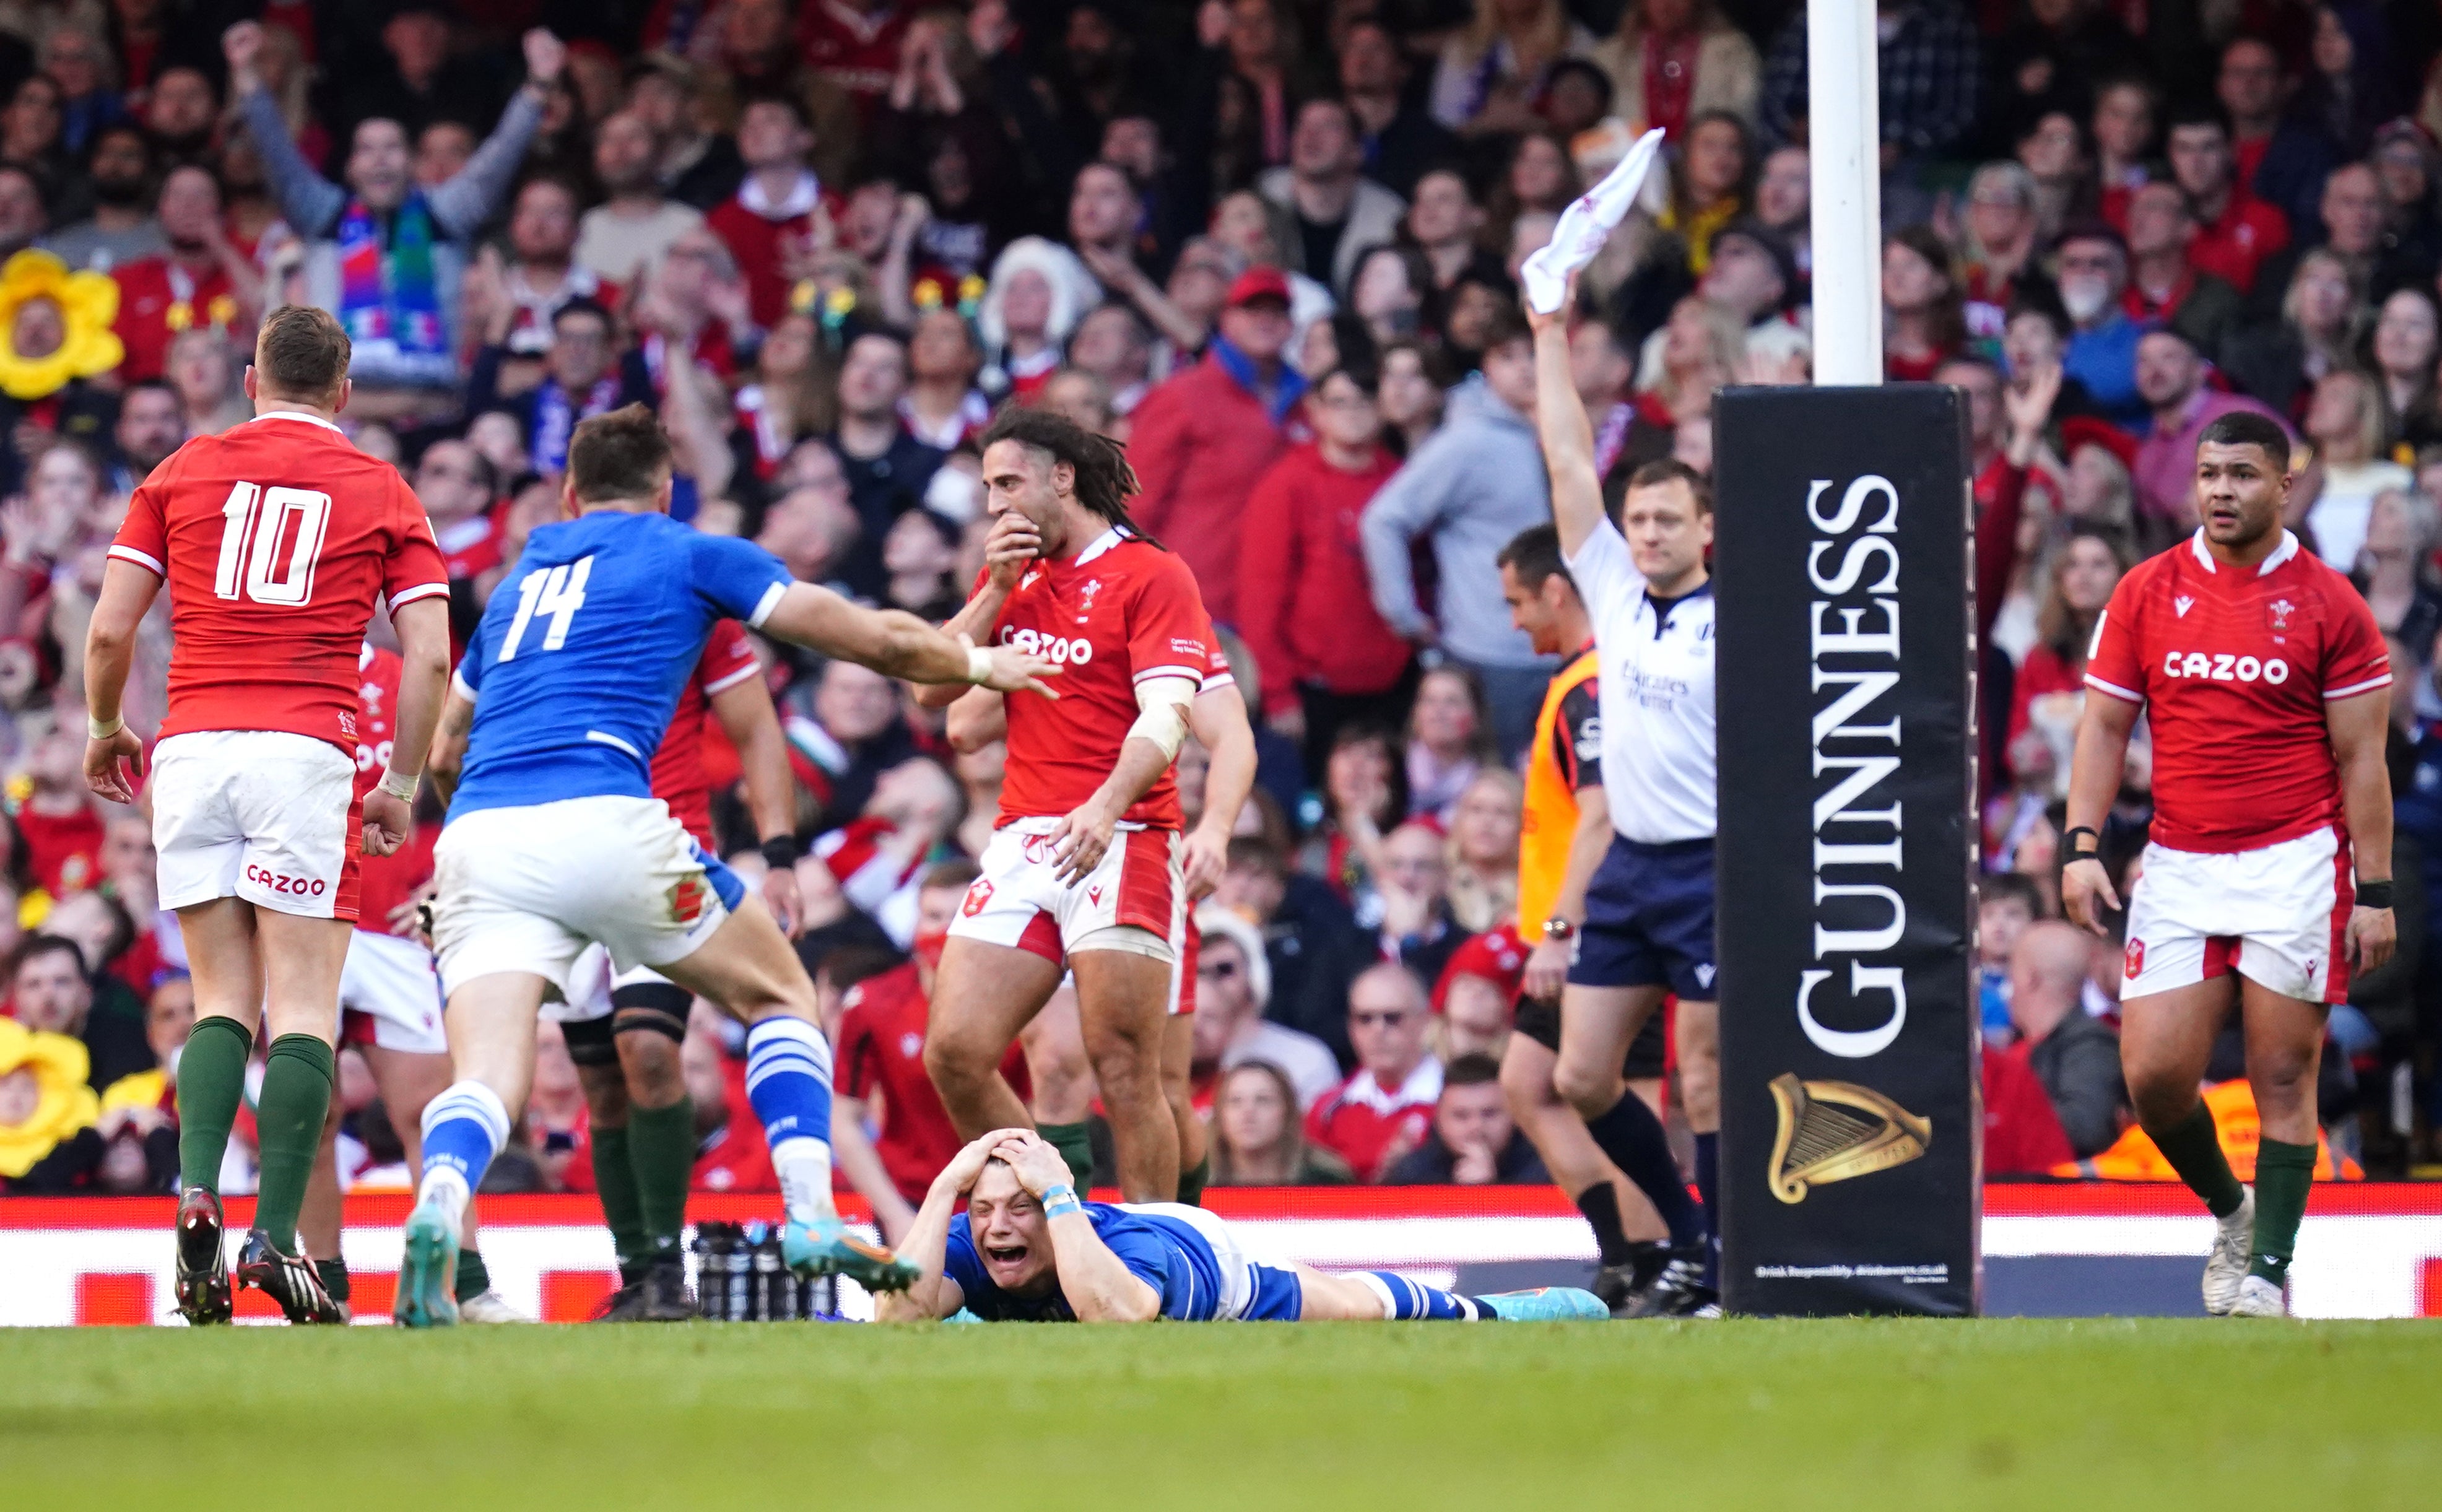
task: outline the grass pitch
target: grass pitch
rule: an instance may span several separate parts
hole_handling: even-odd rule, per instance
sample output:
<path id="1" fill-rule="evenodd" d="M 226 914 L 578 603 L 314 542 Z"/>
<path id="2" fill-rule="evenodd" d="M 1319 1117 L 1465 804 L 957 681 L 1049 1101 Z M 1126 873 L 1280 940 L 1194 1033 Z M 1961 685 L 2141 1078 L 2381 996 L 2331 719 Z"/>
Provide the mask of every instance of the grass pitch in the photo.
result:
<path id="1" fill-rule="evenodd" d="M 472 1329 L 415 1336 L 383 1330 L 66 1330 L 0 1336 L 0 1503 L 13 1508 L 291 1509 L 825 1508 L 1273 1508 L 1388 1509 L 1837 1508 L 2342 1507 L 2352 1512 L 2442 1505 L 2442 1326 L 2416 1323 L 2287 1324 L 2243 1321 L 1729 1321 L 1709 1324 L 866 1327 L 797 1325 Z"/>

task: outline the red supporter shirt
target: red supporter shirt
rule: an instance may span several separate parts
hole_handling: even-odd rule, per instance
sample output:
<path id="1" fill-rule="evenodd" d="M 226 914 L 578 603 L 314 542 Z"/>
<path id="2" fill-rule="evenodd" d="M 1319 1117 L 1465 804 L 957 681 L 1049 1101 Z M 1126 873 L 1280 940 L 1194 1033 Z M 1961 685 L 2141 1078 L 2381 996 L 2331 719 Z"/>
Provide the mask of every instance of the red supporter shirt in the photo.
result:
<path id="1" fill-rule="evenodd" d="M 210 730 L 280 731 L 327 740 L 354 757 L 357 746 L 358 665 L 365 629 L 377 598 L 398 605 L 449 592 L 443 563 L 420 502 L 392 467 L 355 449 L 333 424 L 292 412 L 273 411 L 218 435 L 191 439 L 137 488 L 108 555 L 166 577 L 174 642 L 162 738 Z"/>
<path id="2" fill-rule="evenodd" d="M 104 824 L 98 810 L 87 800 L 69 815 L 43 814 L 27 803 L 13 817 L 31 878 L 54 897 L 92 887 L 100 876 L 99 855 L 104 841 Z"/>
<path id="3" fill-rule="evenodd" d="M 745 1066 L 741 1060 L 726 1060 L 723 1071 L 727 1119 L 723 1126 L 700 1142 L 699 1154 L 691 1172 L 690 1190 L 718 1193 L 763 1194 L 775 1193 L 780 1190 L 764 1133 L 745 1090 Z"/>
<path id="4" fill-rule="evenodd" d="M 824 200 L 818 179 L 811 171 L 802 173 L 789 198 L 775 204 L 763 192 L 758 180 L 750 173 L 736 195 L 711 209 L 706 222 L 732 252 L 746 282 L 752 317 L 757 326 L 770 330 L 790 313 L 792 283 L 785 271 L 784 246 L 790 238 L 811 245 L 814 232 L 813 213 Z"/>
<path id="5" fill-rule="evenodd" d="M 392 756 L 395 710 L 404 666 L 398 654 L 366 645 L 359 655 L 355 796 L 359 801 L 377 785 Z M 424 826 L 415 826 L 400 849 L 387 857 L 366 855 L 359 858 L 358 927 L 376 933 L 391 932 L 390 918 L 433 872 L 432 850 L 438 835 Z"/>
<path id="6" fill-rule="evenodd" d="M 1177 556 L 1112 529 L 1068 561 L 1041 561 L 1028 572 L 1000 612 L 992 639 L 1046 656 L 1060 665 L 1056 701 L 1036 695 L 1015 694 L 1008 700 L 1008 764 L 998 820 L 1066 815 L 1088 801 L 1116 766 L 1128 732 L 1139 715 L 1135 684 L 1153 676 L 1182 676 L 1202 685 L 1210 668 L 1212 633 L 1194 577 Z M 1183 824 L 1174 776 L 1167 771 L 1122 816 L 1125 822 L 1175 830 Z"/>
<path id="7" fill-rule="evenodd" d="M 923 1047 L 929 1010 L 916 964 L 910 962 L 859 983 L 847 992 L 838 1031 L 843 1094 L 869 1101 L 879 1092 L 883 1117 L 877 1152 L 895 1188 L 908 1202 L 920 1204 L 933 1180 L 963 1146 L 923 1066 Z M 1012 1045 L 1000 1067 L 1022 1101 L 1031 1095 L 1023 1053 Z"/>
<path id="8" fill-rule="evenodd" d="M 1309 1110 L 1306 1120 L 1307 1138 L 1346 1158 L 1361 1181 L 1379 1180 L 1395 1141 L 1412 1150 L 1428 1136 L 1444 1078 L 1440 1064 L 1428 1055 L 1397 1089 L 1384 1089 L 1372 1071 L 1361 1068 Z"/>
<path id="9" fill-rule="evenodd" d="M 798 27 L 803 56 L 816 75 L 869 103 L 888 92 L 895 78 L 911 10 L 891 3 L 875 8 L 862 8 L 846 0 L 817 0 L 804 8 Z"/>
<path id="10" fill-rule="evenodd" d="M 168 347 L 178 333 L 203 325 L 228 335 L 236 327 L 242 313 L 226 271 L 215 264 L 200 276 L 164 254 L 139 259 L 115 268 L 110 275 L 119 287 L 119 305 L 114 327 L 126 352 L 117 375 L 129 384 L 160 376 L 165 371 Z"/>
<path id="11" fill-rule="evenodd" d="M 1376 694 L 1394 685 L 1412 655 L 1412 647 L 1387 625 L 1375 609 L 1358 528 L 1365 506 L 1397 469 L 1398 463 L 1378 447 L 1364 471 L 1347 472 L 1327 464 L 1317 446 L 1304 445 L 1291 451 L 1265 474 L 1247 501 L 1238 559 L 1237 605 L 1242 629 L 1261 669 L 1264 698 L 1270 713 L 1298 708 L 1301 687 L 1311 686 L 1338 694 Z"/>
<path id="12" fill-rule="evenodd" d="M 1984 1171 L 1990 1175 L 2041 1175 L 2076 1158 L 2044 1085 L 2028 1062 L 2026 1046 L 2000 1049 L 1985 1048 L 1979 1056 L 1984 1125 Z"/>
<path id="13" fill-rule="evenodd" d="M 2189 264 L 2195 271 L 2221 277 L 2244 294 L 2251 292 L 2260 264 L 2287 246 L 2291 238 L 2286 216 L 2272 207 L 2241 191 L 2233 192 L 2220 218 L 2199 226 L 2189 246 Z"/>
<path id="14" fill-rule="evenodd" d="M 715 623 L 695 671 L 682 690 L 674 717 L 653 756 L 650 771 L 651 790 L 708 852 L 715 847 L 709 804 L 711 789 L 702 759 L 703 732 L 711 697 L 761 672 L 750 637 L 736 621 L 724 619 Z"/>
<path id="15" fill-rule="evenodd" d="M 2098 623 L 2085 680 L 2090 690 L 2146 706 L 2154 748 L 2154 841 L 2181 852 L 2227 853 L 2257 849 L 2341 823 L 2341 783 L 2326 727 L 2325 703 L 2389 686 L 2388 654 L 2372 612 L 2351 584 L 2285 532 L 2281 545 L 2252 572 L 2214 562 L 2200 533 L 2133 569 L 2119 583 Z"/>

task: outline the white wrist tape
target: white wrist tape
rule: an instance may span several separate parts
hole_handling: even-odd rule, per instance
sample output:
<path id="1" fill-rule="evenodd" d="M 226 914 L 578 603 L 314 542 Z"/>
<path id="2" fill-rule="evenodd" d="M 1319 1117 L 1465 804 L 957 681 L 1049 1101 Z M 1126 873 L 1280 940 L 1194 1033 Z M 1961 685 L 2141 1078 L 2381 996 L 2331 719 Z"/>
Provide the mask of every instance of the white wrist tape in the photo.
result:
<path id="1" fill-rule="evenodd" d="M 94 720 L 88 715 L 88 738 L 95 739 L 107 739 L 120 732 L 125 726 L 123 715 L 106 722 Z"/>
<path id="2" fill-rule="evenodd" d="M 1152 677 L 1137 684 L 1136 691 L 1141 713 L 1127 734 L 1152 741 L 1169 757 L 1175 759 L 1183 745 L 1188 732 L 1185 715 L 1197 691 L 1196 680 L 1181 676 Z"/>
<path id="3" fill-rule="evenodd" d="M 403 774 L 392 769 L 386 769 L 378 785 L 380 790 L 410 804 L 414 801 L 420 780 L 420 774 Z"/>
<path id="4" fill-rule="evenodd" d="M 993 671 L 993 663 L 990 650 L 983 647 L 971 647 L 968 652 L 968 665 L 966 679 L 969 683 L 980 685 L 988 681 Z"/>

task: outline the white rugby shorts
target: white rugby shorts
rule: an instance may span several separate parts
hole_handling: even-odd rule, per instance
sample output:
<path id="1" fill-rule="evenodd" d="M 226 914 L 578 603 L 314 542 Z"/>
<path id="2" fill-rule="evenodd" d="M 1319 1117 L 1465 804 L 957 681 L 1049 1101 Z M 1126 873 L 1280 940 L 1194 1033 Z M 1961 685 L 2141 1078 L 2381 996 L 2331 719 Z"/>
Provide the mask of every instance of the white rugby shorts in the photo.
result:
<path id="1" fill-rule="evenodd" d="M 571 967 L 563 999 L 545 1001 L 540 1016 L 560 1023 L 588 1022 L 609 1017 L 615 1011 L 611 993 L 618 988 L 648 983 L 667 984 L 667 977 L 645 966 L 623 972 L 615 969 L 606 949 L 598 945 L 589 945 Z"/>
<path id="2" fill-rule="evenodd" d="M 2349 848 L 2335 827 L 2255 849 L 2231 853 L 2186 852 L 2149 844 L 2130 905 L 2121 996 L 2123 1001 L 2202 982 L 2233 970 L 2274 993 L 2303 1001 L 2334 1004 L 2347 1000 L 2346 926 L 2355 902 Z"/>
<path id="3" fill-rule="evenodd" d="M 173 736 L 155 747 L 151 785 L 160 906 L 175 909 L 233 896 L 261 906 L 301 917 L 356 919 L 361 811 L 353 789 L 357 769 L 352 756 L 319 738 L 280 731 L 204 731 Z"/>
<path id="4" fill-rule="evenodd" d="M 353 932 L 339 984 L 342 1045 L 368 1045 L 409 1053 L 445 1055 L 448 1052 L 442 1019 L 443 998 L 428 951 L 415 940 L 358 929 Z"/>
<path id="5" fill-rule="evenodd" d="M 573 965 L 591 942 L 604 946 L 617 970 L 669 964 L 693 953 L 717 930 L 744 892 L 734 873 L 704 854 L 660 799 L 600 794 L 537 805 L 481 810 L 449 822 L 435 848 L 437 883 L 433 936 L 445 994 L 475 977 L 500 973 L 538 974 L 569 998 Z"/>
<path id="6" fill-rule="evenodd" d="M 996 830 L 980 859 L 981 875 L 971 884 L 949 934 L 1026 951 L 1057 964 L 1066 963 L 1068 951 L 1096 931 L 1124 926 L 1142 929 L 1168 945 L 1173 965 L 1180 958 L 1186 917 L 1178 834 L 1160 829 L 1120 829 L 1096 869 L 1071 885 L 1059 881 L 1052 860 L 1057 817 L 1030 817 L 1014 820 Z"/>

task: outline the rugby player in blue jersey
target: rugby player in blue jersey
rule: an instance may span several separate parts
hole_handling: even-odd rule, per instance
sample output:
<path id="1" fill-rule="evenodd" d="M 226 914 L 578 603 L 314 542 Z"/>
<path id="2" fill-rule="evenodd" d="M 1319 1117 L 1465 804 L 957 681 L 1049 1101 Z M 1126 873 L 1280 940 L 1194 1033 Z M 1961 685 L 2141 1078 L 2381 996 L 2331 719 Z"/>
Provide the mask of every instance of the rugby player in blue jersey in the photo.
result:
<path id="1" fill-rule="evenodd" d="M 1609 1318 L 1609 1308 L 1590 1292 L 1563 1286 L 1474 1297 L 1431 1287 L 1385 1270 L 1336 1275 L 1289 1262 L 1262 1259 L 1222 1219 L 1198 1208 L 1171 1203 L 1110 1204 L 1082 1202 L 1062 1154 L 1030 1129 L 992 1131 L 965 1146 L 935 1180 L 901 1247 L 901 1258 L 920 1273 L 901 1294 L 877 1296 L 877 1321 L 936 1321 L 964 1310 L 984 1321 L 1545 1321 Z"/>
<path id="2" fill-rule="evenodd" d="M 869 610 L 793 577 L 779 559 L 749 542 L 702 534 L 669 519 L 670 445 L 652 410 L 638 404 L 579 424 L 572 439 L 564 501 L 573 519 L 538 528 L 489 604 L 455 677 L 429 771 L 458 774 L 436 860 L 433 933 L 456 1083 L 426 1107 L 423 1176 L 407 1230 L 394 1318 L 409 1327 L 455 1323 L 452 1284 L 461 1215 L 530 1092 L 537 1014 L 547 993 L 566 994 L 570 966 L 590 942 L 604 945 L 620 971 L 647 966 L 749 1024 L 747 1085 L 783 1190 L 785 1259 L 801 1275 L 845 1275 L 878 1292 L 908 1284 L 915 1268 L 848 1233 L 831 1206 L 829 1054 L 809 977 L 768 910 L 651 795 L 648 764 L 715 621 L 733 617 L 770 636 L 912 681 L 1042 691 L 1052 663 L 1008 647 L 982 651 L 903 612 Z"/>

